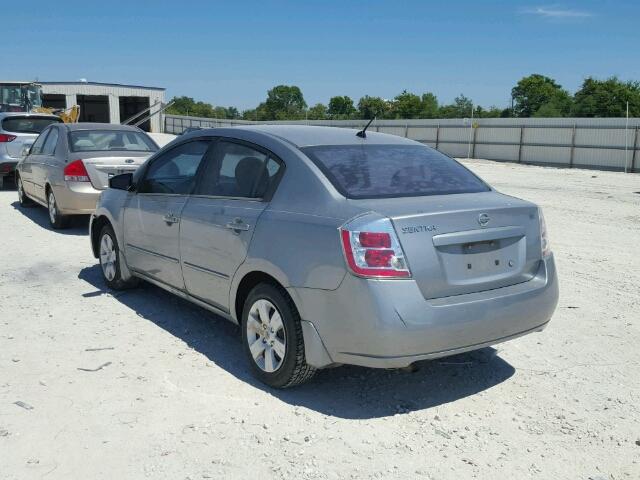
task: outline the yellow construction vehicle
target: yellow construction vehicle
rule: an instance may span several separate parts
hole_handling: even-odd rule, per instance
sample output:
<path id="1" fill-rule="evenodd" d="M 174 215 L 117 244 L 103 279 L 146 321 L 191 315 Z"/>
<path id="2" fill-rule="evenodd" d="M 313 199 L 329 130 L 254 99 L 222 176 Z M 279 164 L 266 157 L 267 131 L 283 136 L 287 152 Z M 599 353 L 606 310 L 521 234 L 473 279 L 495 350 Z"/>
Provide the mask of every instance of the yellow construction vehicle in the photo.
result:
<path id="1" fill-rule="evenodd" d="M 39 113 L 52 114 L 60 117 L 64 123 L 77 123 L 79 119 L 80 115 L 80 107 L 77 105 L 73 105 L 72 107 L 65 109 L 57 109 L 46 107 L 40 107 L 32 108 L 30 112 Z"/>
<path id="2" fill-rule="evenodd" d="M 50 114 L 58 115 L 64 123 L 77 123 L 80 116 L 80 108 L 77 104 L 65 109 L 58 109 L 42 106 L 42 86 L 35 82 L 4 81 L 0 81 L 0 112 L 28 112 Z"/>

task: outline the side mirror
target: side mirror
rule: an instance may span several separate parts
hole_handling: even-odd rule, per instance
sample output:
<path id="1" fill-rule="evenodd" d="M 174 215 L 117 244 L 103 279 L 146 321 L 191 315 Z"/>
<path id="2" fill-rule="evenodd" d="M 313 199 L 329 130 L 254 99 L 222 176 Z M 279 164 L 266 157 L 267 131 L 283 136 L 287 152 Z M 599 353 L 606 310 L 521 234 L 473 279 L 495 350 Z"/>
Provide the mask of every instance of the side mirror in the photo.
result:
<path id="1" fill-rule="evenodd" d="M 25 158 L 26 157 L 30 154 L 31 148 L 30 146 L 24 146 L 21 151 L 20 156 L 21 158 Z"/>
<path id="2" fill-rule="evenodd" d="M 109 187 L 115 189 L 128 191 L 132 189 L 133 183 L 133 173 L 125 173 L 114 176 L 109 179 Z"/>

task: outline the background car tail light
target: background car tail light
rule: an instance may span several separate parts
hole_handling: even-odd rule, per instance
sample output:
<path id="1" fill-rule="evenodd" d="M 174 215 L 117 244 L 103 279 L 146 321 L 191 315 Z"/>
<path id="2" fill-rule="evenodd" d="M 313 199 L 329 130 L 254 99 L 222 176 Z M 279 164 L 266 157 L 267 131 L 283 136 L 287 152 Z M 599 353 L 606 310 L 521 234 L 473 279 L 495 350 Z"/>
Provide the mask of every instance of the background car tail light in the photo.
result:
<path id="1" fill-rule="evenodd" d="M 550 241 L 549 243 L 548 233 L 544 216 L 541 208 L 539 208 L 540 235 L 541 241 L 541 248 L 542 256 L 545 257 L 549 256 L 551 254 Z"/>
<path id="2" fill-rule="evenodd" d="M 84 182 L 89 182 L 90 180 L 85 166 L 82 160 L 78 159 L 67 164 L 64 169 L 64 177 L 65 181 Z"/>
<path id="3" fill-rule="evenodd" d="M 4 134 L 0 134 L 0 143 L 7 143 L 12 141 L 16 139 L 18 137 L 14 135 Z"/>
<path id="4" fill-rule="evenodd" d="M 409 278 L 411 274 L 402 249 L 390 220 L 386 219 L 380 219 L 367 223 L 362 218 L 358 218 L 339 228 L 340 232 L 345 259 L 349 268 L 354 275 L 370 278 Z"/>

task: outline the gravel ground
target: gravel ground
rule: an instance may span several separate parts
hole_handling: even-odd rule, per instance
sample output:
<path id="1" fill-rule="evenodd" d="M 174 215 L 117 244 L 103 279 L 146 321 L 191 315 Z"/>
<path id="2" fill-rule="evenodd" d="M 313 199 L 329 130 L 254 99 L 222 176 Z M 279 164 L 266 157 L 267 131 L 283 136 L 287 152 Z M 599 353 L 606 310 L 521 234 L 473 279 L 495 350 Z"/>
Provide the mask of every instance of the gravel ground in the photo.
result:
<path id="1" fill-rule="evenodd" d="M 343 367 L 323 371 L 308 385 L 285 391 L 272 391 L 251 379 L 242 356 L 238 327 L 149 285 L 122 294 L 106 291 L 88 245 L 86 219 L 79 219 L 71 230 L 56 232 L 48 229 L 45 209 L 19 209 L 15 191 L 0 191 L 0 479 L 72 479 L 340 478 L 457 479 L 466 478 L 640 479 L 640 376 L 639 372 L 640 256 L 640 175 L 578 170 L 564 170 L 473 160 L 465 163 L 500 190 L 543 205 L 562 282 L 560 305 L 547 330 L 493 348 L 423 364 L 416 373 Z"/>

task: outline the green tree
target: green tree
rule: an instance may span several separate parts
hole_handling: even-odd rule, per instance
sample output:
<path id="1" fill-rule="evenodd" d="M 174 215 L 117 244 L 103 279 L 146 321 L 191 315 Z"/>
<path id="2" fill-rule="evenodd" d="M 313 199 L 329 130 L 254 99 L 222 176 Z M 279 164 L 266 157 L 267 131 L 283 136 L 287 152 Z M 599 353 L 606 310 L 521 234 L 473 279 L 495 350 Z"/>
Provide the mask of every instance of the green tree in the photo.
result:
<path id="1" fill-rule="evenodd" d="M 629 102 L 629 112 L 630 116 L 640 116 L 640 82 L 622 82 L 618 78 L 614 77 L 604 80 L 598 80 L 590 77 L 585 79 L 581 87 L 575 94 L 572 112 L 575 116 L 584 117 L 624 117 L 626 114 L 626 103 Z"/>
<path id="2" fill-rule="evenodd" d="M 169 114 L 182 115 L 211 118 L 219 118 L 223 119 L 228 118 L 239 118 L 238 110 L 234 107 L 230 107 L 226 108 L 221 106 L 215 107 L 208 103 L 198 101 L 197 103 L 193 98 L 185 96 L 175 97 L 172 100 L 174 104 L 165 111 Z"/>
<path id="3" fill-rule="evenodd" d="M 356 112 L 353 100 L 348 96 L 335 96 L 330 98 L 328 109 L 328 114 L 333 118 L 338 118 L 347 119 L 353 117 Z"/>
<path id="4" fill-rule="evenodd" d="M 322 120 L 327 119 L 328 115 L 328 111 L 326 106 L 322 103 L 318 103 L 309 109 L 307 113 L 307 118 L 310 120 Z"/>
<path id="5" fill-rule="evenodd" d="M 424 93 L 421 97 L 421 109 L 420 118 L 437 118 L 439 113 L 439 109 L 437 97 L 431 93 Z"/>
<path id="6" fill-rule="evenodd" d="M 403 92 L 396 96 L 393 103 L 394 117 L 400 119 L 411 119 L 420 118 L 423 109 L 423 105 L 421 99 L 418 95 L 411 93 L 404 89 Z"/>
<path id="7" fill-rule="evenodd" d="M 389 112 L 391 110 L 388 102 L 380 97 L 373 97 L 366 95 L 359 100 L 358 105 L 358 112 L 361 119 L 370 119 L 374 117 L 380 118 L 384 118 Z"/>
<path id="8" fill-rule="evenodd" d="M 544 104 L 546 108 L 541 112 L 558 113 L 558 116 L 565 116 L 569 113 L 571 106 L 571 98 L 568 92 L 565 90 L 551 78 L 538 74 L 533 74 L 521 79 L 512 90 L 512 96 L 515 102 L 514 109 L 514 114 L 519 117 L 533 117 Z"/>
<path id="9" fill-rule="evenodd" d="M 268 118 L 259 118 L 266 120 L 278 120 L 299 119 L 305 117 L 304 113 L 307 106 L 300 88 L 296 86 L 279 85 L 274 87 L 267 92 L 267 98 L 263 105 L 264 115 Z M 258 109 L 260 117 L 260 105 Z"/>
<path id="10" fill-rule="evenodd" d="M 498 118 L 502 116 L 503 110 L 495 106 L 490 107 L 489 109 L 485 109 L 480 106 L 479 105 L 473 115 L 480 118 Z"/>
<path id="11" fill-rule="evenodd" d="M 439 110 L 439 116 L 443 118 L 467 118 L 471 116 L 471 112 L 473 105 L 472 100 L 462 94 L 455 98 L 452 104 L 442 106 Z"/>
<path id="12" fill-rule="evenodd" d="M 240 114 L 237 108 L 232 106 L 228 106 L 226 110 L 227 114 L 227 118 L 233 119 L 237 119 L 240 118 Z"/>

